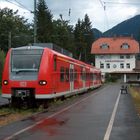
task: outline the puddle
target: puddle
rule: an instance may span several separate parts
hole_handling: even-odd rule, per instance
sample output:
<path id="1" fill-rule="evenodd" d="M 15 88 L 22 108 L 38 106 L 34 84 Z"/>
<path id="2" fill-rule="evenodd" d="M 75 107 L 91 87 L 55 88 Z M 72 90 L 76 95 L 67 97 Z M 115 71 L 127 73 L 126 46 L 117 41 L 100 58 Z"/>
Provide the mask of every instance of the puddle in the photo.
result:
<path id="1" fill-rule="evenodd" d="M 33 128 L 31 130 L 32 133 L 39 132 L 45 132 L 47 135 L 52 136 L 59 134 L 58 133 L 58 128 L 66 124 L 68 120 L 69 119 L 59 119 L 53 118 L 49 118 L 47 119 L 42 122 L 38 124 Z"/>

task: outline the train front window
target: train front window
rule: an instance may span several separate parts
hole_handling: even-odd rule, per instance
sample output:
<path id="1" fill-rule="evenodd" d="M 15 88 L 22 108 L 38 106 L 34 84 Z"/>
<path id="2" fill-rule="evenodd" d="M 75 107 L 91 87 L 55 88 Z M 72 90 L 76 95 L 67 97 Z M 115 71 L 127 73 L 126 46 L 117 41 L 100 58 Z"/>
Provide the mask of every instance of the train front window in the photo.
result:
<path id="1" fill-rule="evenodd" d="M 11 61 L 11 72 L 17 72 L 15 73 L 24 72 L 38 72 L 39 70 L 40 62 L 42 54 L 43 53 L 38 52 L 38 53 L 34 50 L 27 51 L 25 50 L 14 50 L 13 52 L 12 50 Z"/>

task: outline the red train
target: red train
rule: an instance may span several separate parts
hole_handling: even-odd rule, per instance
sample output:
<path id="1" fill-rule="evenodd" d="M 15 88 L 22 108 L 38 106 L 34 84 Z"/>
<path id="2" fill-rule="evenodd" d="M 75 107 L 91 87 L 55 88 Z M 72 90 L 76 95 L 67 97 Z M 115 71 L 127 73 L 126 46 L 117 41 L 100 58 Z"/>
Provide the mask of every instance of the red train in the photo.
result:
<path id="1" fill-rule="evenodd" d="M 95 88 L 101 86 L 101 74 L 100 70 L 90 65 L 57 52 L 46 47 L 30 46 L 26 46 L 22 47 L 16 48 L 11 48 L 8 52 L 6 58 L 3 72 L 2 81 L 2 97 L 9 98 L 14 105 L 15 102 L 18 106 L 22 101 L 26 101 L 29 106 L 37 101 L 45 101 L 46 99 L 50 99 L 58 97 L 68 96 L 73 94 L 77 94 L 86 91 L 91 88 Z"/>

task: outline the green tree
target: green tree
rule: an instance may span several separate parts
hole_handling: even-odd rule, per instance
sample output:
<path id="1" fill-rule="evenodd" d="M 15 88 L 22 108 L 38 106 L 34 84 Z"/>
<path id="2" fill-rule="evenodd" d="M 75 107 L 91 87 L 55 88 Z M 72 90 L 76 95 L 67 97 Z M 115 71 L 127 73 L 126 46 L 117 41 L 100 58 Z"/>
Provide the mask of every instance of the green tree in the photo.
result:
<path id="1" fill-rule="evenodd" d="M 52 15 L 50 10 L 48 8 L 44 0 L 39 0 L 37 6 L 37 40 L 42 43 L 49 42 L 53 41 L 52 40 L 53 25 L 52 21 L 53 15 Z"/>
<path id="2" fill-rule="evenodd" d="M 2 83 L 2 73 L 4 64 L 5 56 L 4 52 L 0 50 L 0 87 Z"/>
<path id="3" fill-rule="evenodd" d="M 76 47 L 76 55 L 79 60 L 83 60 L 84 62 L 85 59 L 84 53 L 85 55 L 84 51 L 85 52 L 83 47 L 84 45 L 84 37 L 83 24 L 83 20 L 82 22 L 79 18 L 78 21 L 76 25 L 75 26 L 74 35 Z"/>
<path id="4" fill-rule="evenodd" d="M 77 54 L 77 58 L 78 56 L 80 60 L 81 58 L 81 60 L 89 63 L 94 61 L 93 57 L 94 56 L 90 54 L 91 50 L 91 46 L 93 41 L 94 41 L 94 37 L 92 32 L 92 28 L 90 20 L 87 14 L 86 14 L 84 18 L 84 20 L 82 20 L 78 19 L 78 21 L 75 27 L 74 34 L 75 38 L 75 42 L 77 51 L 76 50 Z"/>
<path id="5" fill-rule="evenodd" d="M 24 45 L 26 45 L 32 41 L 32 37 L 31 39 L 32 34 L 31 25 L 26 22 L 28 21 L 24 19 L 24 17 L 19 16 L 17 11 L 14 12 L 13 10 L 6 8 L 2 9 L 0 9 L 0 41 L 0 48 L 6 52 L 7 52 L 8 48 L 9 42 L 11 42 L 11 47 L 16 47 Z"/>
<path id="6" fill-rule="evenodd" d="M 87 14 L 86 14 L 84 18 L 84 24 L 83 22 L 84 26 L 84 38 L 86 50 L 86 61 L 89 62 L 93 62 L 94 61 L 94 57 L 92 53 L 91 55 L 91 47 L 94 40 L 94 36 L 92 30 L 92 26 L 89 18 Z"/>
<path id="7" fill-rule="evenodd" d="M 63 19 L 62 16 L 63 15 L 60 15 L 60 19 L 56 20 L 53 21 L 53 27 L 54 29 L 52 37 L 53 37 L 53 42 L 63 48 L 73 53 L 74 55 L 75 53 L 75 48 L 74 39 L 73 30 L 73 26 L 69 25 L 69 21 Z"/>
<path id="8" fill-rule="evenodd" d="M 55 43 L 56 44 L 62 48 L 63 48 L 73 53 L 75 53 L 74 48 L 74 44 L 73 27 L 69 25 L 69 21 L 63 19 L 63 17 L 60 13 L 60 18 L 56 20 L 53 20 L 53 16 L 47 6 L 44 0 L 39 0 L 37 7 L 37 36 L 38 42 L 44 43 L 51 42 Z"/>

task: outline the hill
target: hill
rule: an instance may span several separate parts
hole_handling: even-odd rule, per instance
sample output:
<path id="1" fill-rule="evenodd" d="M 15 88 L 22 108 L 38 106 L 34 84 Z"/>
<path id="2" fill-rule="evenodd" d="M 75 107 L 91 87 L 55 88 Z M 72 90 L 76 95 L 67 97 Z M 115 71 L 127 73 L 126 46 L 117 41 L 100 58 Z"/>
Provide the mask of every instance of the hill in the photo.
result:
<path id="1" fill-rule="evenodd" d="M 95 38 L 96 39 L 100 38 L 101 36 L 102 38 L 103 33 L 97 29 L 95 28 L 93 28 L 92 31 Z"/>
<path id="2" fill-rule="evenodd" d="M 129 36 L 133 35 L 133 36 L 136 40 L 140 40 L 140 15 L 138 15 L 134 17 L 124 21 L 117 25 L 107 31 L 103 33 L 103 36 L 108 37 L 116 35 L 117 36 Z"/>

